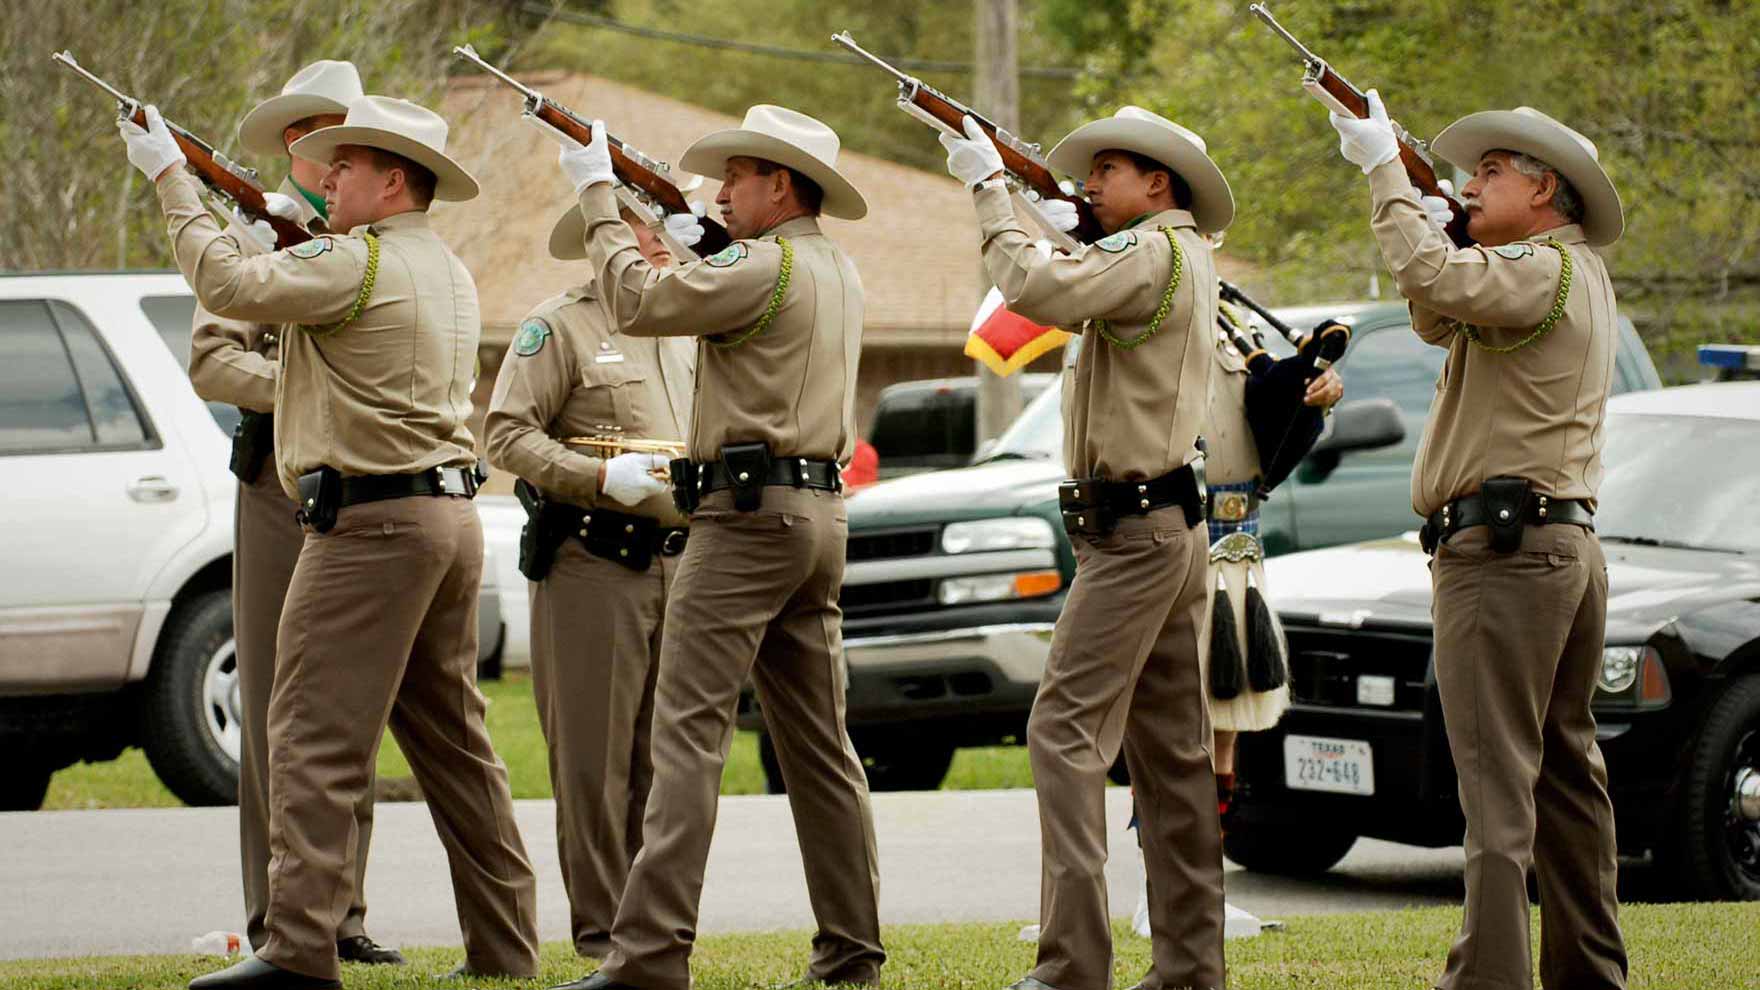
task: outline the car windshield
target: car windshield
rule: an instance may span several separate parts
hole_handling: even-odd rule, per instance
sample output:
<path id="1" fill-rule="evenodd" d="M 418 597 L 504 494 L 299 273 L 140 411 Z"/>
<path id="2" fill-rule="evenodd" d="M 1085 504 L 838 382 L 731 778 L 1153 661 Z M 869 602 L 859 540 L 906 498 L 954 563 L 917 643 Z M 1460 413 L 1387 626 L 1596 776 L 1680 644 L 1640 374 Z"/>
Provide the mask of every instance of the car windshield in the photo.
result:
<path id="1" fill-rule="evenodd" d="M 1062 456 L 1061 383 L 1055 381 L 1029 403 L 998 439 L 996 443 L 980 462 L 1004 459 L 1022 459 L 1060 461 Z"/>
<path id="2" fill-rule="evenodd" d="M 1753 466 L 1760 463 L 1760 423 L 1755 420 L 1661 415 L 1610 415 L 1603 458 L 1605 473 L 1599 492 L 1596 528 L 1604 540 L 1749 553 L 1760 552 L 1760 474 Z"/>

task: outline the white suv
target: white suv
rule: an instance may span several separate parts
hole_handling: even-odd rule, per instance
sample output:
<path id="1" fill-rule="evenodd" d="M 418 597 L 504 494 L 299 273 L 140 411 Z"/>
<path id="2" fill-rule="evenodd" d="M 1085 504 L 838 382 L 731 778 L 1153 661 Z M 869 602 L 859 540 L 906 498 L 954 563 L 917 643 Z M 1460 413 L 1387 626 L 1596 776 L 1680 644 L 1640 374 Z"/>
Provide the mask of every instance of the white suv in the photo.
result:
<path id="1" fill-rule="evenodd" d="M 235 482 L 226 465 L 237 409 L 197 398 L 186 375 L 194 297 L 177 273 L 86 273 L 0 275 L 0 460 L 8 477 L 0 503 L 0 811 L 39 808 L 51 773 L 74 762 L 113 760 L 127 746 L 140 745 L 167 788 L 190 805 L 234 803 L 240 735 L 230 600 Z M 480 662 L 496 663 L 503 635 L 493 561 L 486 560 L 480 607 Z"/>

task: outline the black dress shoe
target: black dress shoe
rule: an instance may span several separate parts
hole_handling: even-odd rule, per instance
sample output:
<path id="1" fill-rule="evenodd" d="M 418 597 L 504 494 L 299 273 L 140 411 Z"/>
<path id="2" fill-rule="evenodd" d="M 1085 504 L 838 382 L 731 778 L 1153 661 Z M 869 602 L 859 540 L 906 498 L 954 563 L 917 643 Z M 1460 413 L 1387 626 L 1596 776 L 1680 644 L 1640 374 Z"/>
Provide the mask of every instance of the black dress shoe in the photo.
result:
<path id="1" fill-rule="evenodd" d="M 367 935 L 363 934 L 337 940 L 337 954 L 342 961 L 373 965 L 403 965 L 407 962 L 398 950 L 380 945 Z"/>
<path id="2" fill-rule="evenodd" d="M 613 981 L 599 971 L 572 982 L 555 985 L 547 990 L 641 990 L 633 985 Z"/>
<path id="3" fill-rule="evenodd" d="M 331 990 L 342 987 L 340 981 L 326 978 L 314 977 L 283 969 L 252 955 L 229 968 L 194 979 L 189 984 L 190 990 Z"/>

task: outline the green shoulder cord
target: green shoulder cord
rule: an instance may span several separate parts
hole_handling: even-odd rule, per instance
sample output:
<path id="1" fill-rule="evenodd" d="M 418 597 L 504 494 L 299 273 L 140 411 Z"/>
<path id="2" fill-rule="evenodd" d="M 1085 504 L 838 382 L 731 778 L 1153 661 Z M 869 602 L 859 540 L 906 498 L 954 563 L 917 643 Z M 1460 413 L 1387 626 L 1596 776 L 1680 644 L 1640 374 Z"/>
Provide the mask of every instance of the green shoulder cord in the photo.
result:
<path id="1" fill-rule="evenodd" d="M 336 323 L 324 326 L 308 325 L 304 328 L 309 332 L 318 335 L 328 335 L 344 328 L 358 317 L 370 299 L 375 285 L 380 256 L 380 245 L 379 238 L 370 232 L 362 232 L 368 247 L 368 253 L 365 273 L 354 304 L 344 318 Z"/>
<path id="2" fill-rule="evenodd" d="M 1183 256 L 1175 238 L 1173 228 L 1160 226 L 1159 230 L 1166 238 L 1172 252 L 1172 270 L 1170 280 L 1163 293 L 1160 304 L 1150 324 L 1142 333 L 1128 340 L 1122 340 L 1112 335 L 1110 322 L 1099 318 L 1093 322 L 1093 327 L 1109 344 L 1130 351 L 1145 342 L 1156 333 L 1171 312 L 1175 293 L 1181 281 L 1183 273 Z"/>
<path id="3" fill-rule="evenodd" d="M 794 255 L 792 246 L 786 238 L 778 237 L 777 242 L 783 251 L 778 279 L 765 311 L 758 321 L 751 327 L 731 337 L 727 334 L 709 335 L 705 339 L 713 345 L 726 348 L 736 347 L 768 329 L 773 322 L 781 306 L 791 280 Z"/>
<path id="4" fill-rule="evenodd" d="M 1523 349 L 1537 342 L 1551 331 L 1564 313 L 1573 278 L 1573 264 L 1571 255 L 1562 243 L 1554 238 L 1548 238 L 1543 244 L 1558 251 L 1561 256 L 1561 272 L 1559 284 L 1552 307 L 1540 324 L 1522 340 L 1508 346 L 1495 346 L 1484 343 L 1481 337 L 1482 329 L 1471 324 L 1457 323 L 1458 327 L 1466 336 L 1470 343 L 1490 353 L 1507 354 Z"/>

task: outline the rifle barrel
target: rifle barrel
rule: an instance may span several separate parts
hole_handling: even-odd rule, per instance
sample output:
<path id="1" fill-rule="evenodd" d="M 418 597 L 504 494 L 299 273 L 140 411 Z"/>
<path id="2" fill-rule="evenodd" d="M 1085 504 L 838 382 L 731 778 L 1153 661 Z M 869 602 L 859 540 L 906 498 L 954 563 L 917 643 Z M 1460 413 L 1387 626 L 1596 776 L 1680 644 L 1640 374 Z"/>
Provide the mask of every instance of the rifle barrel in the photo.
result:
<path id="1" fill-rule="evenodd" d="M 1264 3 L 1254 3 L 1249 6 L 1249 12 L 1258 17 L 1272 30 L 1298 51 L 1304 59 L 1310 63 L 1324 63 L 1321 59 L 1280 24 L 1271 13 Z"/>
<path id="2" fill-rule="evenodd" d="M 861 47 L 848 32 L 844 31 L 834 34 L 831 40 L 882 69 L 895 77 L 903 85 L 918 84 L 919 80 L 897 68 L 883 59 Z"/>
<path id="3" fill-rule="evenodd" d="M 121 92 L 105 81 L 83 68 L 75 59 L 68 49 L 52 54 L 51 59 L 61 64 L 112 96 L 121 104 L 138 104 L 139 101 Z"/>

